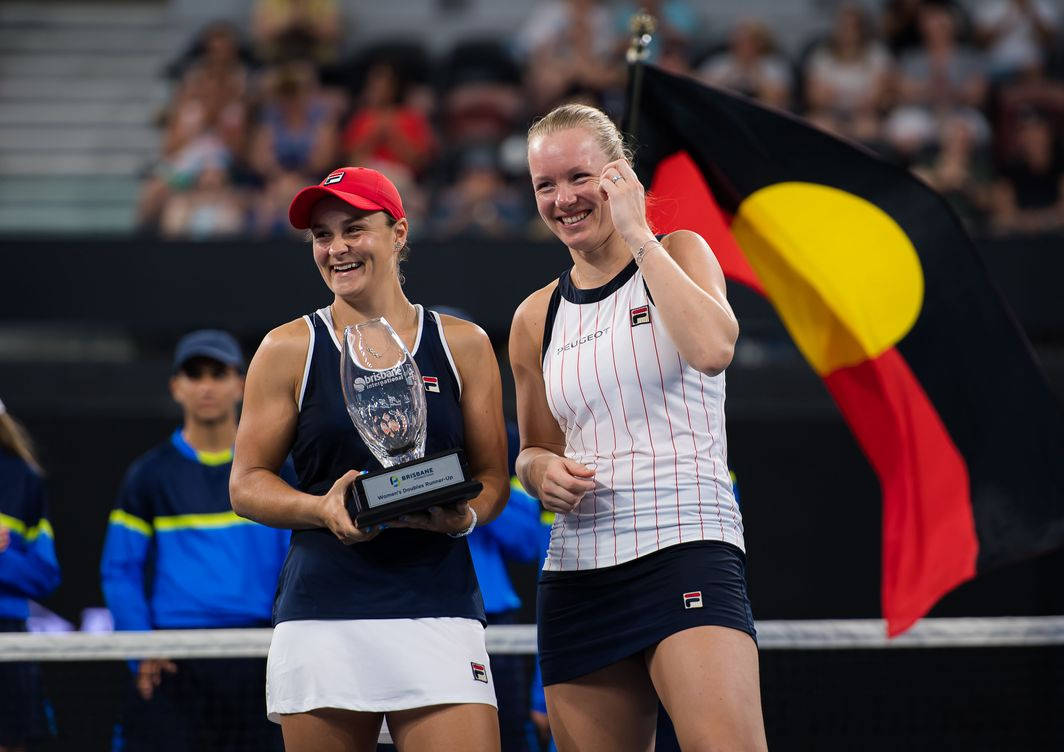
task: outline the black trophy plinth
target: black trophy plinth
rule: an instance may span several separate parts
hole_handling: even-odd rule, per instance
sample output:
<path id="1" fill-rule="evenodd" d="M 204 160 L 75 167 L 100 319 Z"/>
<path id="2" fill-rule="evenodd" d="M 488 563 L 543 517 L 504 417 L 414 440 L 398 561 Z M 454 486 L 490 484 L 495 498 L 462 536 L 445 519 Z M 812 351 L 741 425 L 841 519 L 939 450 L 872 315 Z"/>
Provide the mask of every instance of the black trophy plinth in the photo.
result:
<path id="1" fill-rule="evenodd" d="M 358 527 L 362 528 L 393 520 L 404 514 L 421 511 L 429 507 L 450 504 L 468 500 L 478 495 L 483 487 L 482 483 L 471 479 L 464 453 L 461 449 L 451 449 L 360 476 L 353 483 L 353 492 L 348 502 L 348 510 Z"/>

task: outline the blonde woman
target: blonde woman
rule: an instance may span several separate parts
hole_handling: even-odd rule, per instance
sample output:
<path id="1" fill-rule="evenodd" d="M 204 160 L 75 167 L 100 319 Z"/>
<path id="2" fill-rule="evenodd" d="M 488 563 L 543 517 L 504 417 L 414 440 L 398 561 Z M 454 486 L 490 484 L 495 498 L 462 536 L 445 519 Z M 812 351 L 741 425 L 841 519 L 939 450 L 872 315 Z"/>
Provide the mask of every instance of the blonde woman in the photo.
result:
<path id="1" fill-rule="evenodd" d="M 574 264 L 555 281 L 530 295 L 515 313 L 510 342 L 522 438 L 516 472 L 527 489 L 557 515 L 538 591 L 539 649 L 551 728 L 560 751 L 644 752 L 653 748 L 658 698 L 665 705 L 684 750 L 765 750 L 754 626 L 746 590 L 743 530 L 728 471 L 724 425 L 724 370 L 731 360 L 739 326 L 727 301 L 723 273 L 705 241 L 693 232 L 679 231 L 658 239 L 647 225 L 644 191 L 627 158 L 619 132 L 601 111 L 582 105 L 566 105 L 541 118 L 529 131 L 528 161 L 539 214 L 552 233 L 568 247 Z"/>

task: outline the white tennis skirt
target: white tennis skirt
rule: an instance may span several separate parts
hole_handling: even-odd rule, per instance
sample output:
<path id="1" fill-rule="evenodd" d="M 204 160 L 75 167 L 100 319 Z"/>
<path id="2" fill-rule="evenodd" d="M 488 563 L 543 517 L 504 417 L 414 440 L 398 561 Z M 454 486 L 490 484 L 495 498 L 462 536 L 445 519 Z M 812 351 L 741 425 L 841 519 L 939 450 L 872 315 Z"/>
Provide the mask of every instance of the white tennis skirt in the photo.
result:
<path id="1" fill-rule="evenodd" d="M 300 620 L 283 622 L 275 627 L 268 655 L 266 690 L 268 719 L 279 723 L 281 715 L 330 708 L 369 712 L 388 712 L 443 704 L 466 703 L 497 705 L 483 626 L 477 619 L 449 618 L 331 620 Z"/>

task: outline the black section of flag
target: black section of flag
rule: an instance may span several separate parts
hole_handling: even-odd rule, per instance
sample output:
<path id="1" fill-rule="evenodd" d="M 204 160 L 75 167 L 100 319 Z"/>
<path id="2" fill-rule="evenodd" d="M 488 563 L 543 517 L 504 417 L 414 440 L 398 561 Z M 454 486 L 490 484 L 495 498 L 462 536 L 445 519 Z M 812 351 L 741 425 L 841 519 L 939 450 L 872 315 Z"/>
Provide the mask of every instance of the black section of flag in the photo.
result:
<path id="1" fill-rule="evenodd" d="M 925 281 L 925 294 L 919 318 L 897 347 L 926 392 L 967 464 L 971 482 L 971 501 L 980 548 L 977 568 L 981 570 L 1064 545 L 1064 415 L 1035 359 L 1030 346 L 987 273 L 979 254 L 945 201 L 905 169 L 885 161 L 860 146 L 833 137 L 788 114 L 645 65 L 639 104 L 636 171 L 644 185 L 650 186 L 657 164 L 675 153 L 685 150 L 700 170 L 720 207 L 734 214 L 744 199 L 768 185 L 794 181 L 830 186 L 854 194 L 882 209 L 903 229 L 917 250 Z"/>

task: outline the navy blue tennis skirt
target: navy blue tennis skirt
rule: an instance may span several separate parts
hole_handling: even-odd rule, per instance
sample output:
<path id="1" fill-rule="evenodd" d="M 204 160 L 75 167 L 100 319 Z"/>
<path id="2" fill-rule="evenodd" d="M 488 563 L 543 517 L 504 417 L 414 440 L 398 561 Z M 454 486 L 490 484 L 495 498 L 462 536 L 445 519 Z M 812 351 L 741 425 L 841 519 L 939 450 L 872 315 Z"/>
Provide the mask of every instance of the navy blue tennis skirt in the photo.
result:
<path id="1" fill-rule="evenodd" d="M 699 541 L 675 545 L 620 565 L 582 571 L 543 571 L 539 578 L 537 606 L 539 657 L 544 686 L 569 681 L 641 652 L 680 631 L 699 626 L 725 626 L 745 632 L 757 638 L 745 581 L 745 554 L 735 546 L 719 541 Z"/>

